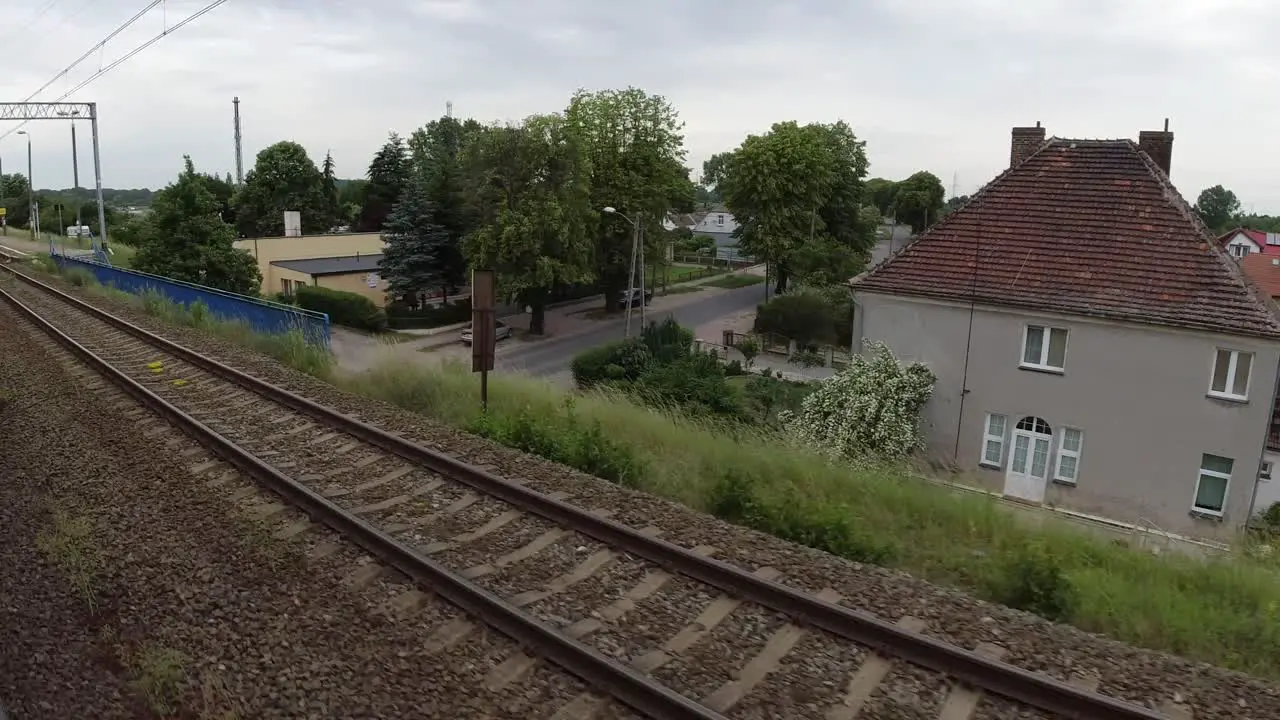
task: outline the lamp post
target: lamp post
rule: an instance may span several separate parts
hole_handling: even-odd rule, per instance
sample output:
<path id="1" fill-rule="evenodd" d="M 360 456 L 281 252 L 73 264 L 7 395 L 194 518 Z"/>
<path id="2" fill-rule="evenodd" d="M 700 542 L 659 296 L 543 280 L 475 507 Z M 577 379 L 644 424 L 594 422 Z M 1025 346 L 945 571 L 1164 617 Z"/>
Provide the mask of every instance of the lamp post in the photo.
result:
<path id="1" fill-rule="evenodd" d="M 638 258 L 640 269 L 640 287 L 641 303 L 640 308 L 641 316 L 640 323 L 643 328 L 645 321 L 644 283 L 643 271 L 644 261 L 643 244 L 641 240 L 641 224 L 611 206 L 602 208 L 605 213 L 618 215 L 632 225 L 633 230 L 625 314 L 626 318 L 624 333 L 624 338 L 630 338 L 631 316 L 631 310 L 635 293 L 636 268 Z M 640 218 L 641 214 L 637 213 L 636 218 Z"/>
<path id="2" fill-rule="evenodd" d="M 27 178 L 29 187 L 29 227 L 31 234 L 31 238 L 33 242 L 37 240 L 38 224 L 38 209 L 35 204 L 34 195 L 34 187 L 32 165 L 32 143 L 30 134 L 25 130 L 18 130 L 17 134 L 24 135 L 27 137 L 28 153 L 28 174 Z"/>

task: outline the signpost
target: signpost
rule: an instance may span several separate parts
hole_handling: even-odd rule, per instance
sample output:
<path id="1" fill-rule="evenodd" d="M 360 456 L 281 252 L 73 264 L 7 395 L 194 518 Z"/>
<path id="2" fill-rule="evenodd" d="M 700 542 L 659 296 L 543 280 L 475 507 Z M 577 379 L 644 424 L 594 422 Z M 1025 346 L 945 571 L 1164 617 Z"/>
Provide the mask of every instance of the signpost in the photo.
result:
<path id="1" fill-rule="evenodd" d="M 472 270 L 471 294 L 473 310 L 472 325 L 472 364 L 473 372 L 481 372 L 481 397 L 482 409 L 487 411 L 487 373 L 494 369 L 496 341 L 495 314 L 496 296 L 496 280 L 494 270 Z"/>

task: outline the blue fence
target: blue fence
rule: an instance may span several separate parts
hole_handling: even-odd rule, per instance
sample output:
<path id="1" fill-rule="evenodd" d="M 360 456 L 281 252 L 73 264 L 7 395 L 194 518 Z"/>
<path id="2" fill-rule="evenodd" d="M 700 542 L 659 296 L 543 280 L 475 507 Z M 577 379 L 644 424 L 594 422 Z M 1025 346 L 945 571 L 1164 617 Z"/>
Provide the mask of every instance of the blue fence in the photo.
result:
<path id="1" fill-rule="evenodd" d="M 327 314 L 307 310 L 154 275 L 116 267 L 93 261 L 92 256 L 77 257 L 55 254 L 50 257 L 61 267 L 78 267 L 92 273 L 100 284 L 138 295 L 152 290 L 173 302 L 188 307 L 197 302 L 203 303 L 213 315 L 225 320 L 245 322 L 258 333 L 282 334 L 292 330 L 300 330 L 310 344 L 330 348 L 330 323 Z"/>

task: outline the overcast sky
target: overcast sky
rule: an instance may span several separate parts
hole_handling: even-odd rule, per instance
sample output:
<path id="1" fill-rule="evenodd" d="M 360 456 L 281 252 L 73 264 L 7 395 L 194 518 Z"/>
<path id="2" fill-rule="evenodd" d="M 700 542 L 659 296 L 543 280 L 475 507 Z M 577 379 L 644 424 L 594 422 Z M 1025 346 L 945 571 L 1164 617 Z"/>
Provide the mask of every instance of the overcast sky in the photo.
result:
<path id="1" fill-rule="evenodd" d="M 234 171 L 231 97 L 241 97 L 246 171 L 258 150 L 280 139 L 298 140 L 318 162 L 331 149 L 341 177 L 363 176 L 372 153 L 392 129 L 405 134 L 453 106 L 455 115 L 493 121 L 562 109 L 573 90 L 634 86 L 669 97 L 684 119 L 689 167 L 780 120 L 847 121 L 867 144 L 872 174 L 896 179 L 926 168 L 964 195 L 987 181 L 1007 164 L 1010 126 L 1041 122 L 1058 137 L 1136 137 L 1140 129 L 1159 129 L 1167 116 L 1175 133 L 1171 178 L 1191 201 L 1204 186 L 1221 182 L 1259 212 L 1280 213 L 1279 44 L 1280 4 L 1269 0 L 657 0 L 642 3 L 576 0 L 230 0 L 107 73 L 68 99 L 100 104 L 103 181 L 107 187 L 159 187 L 171 180 L 187 153 L 202 170 Z M 147 4 L 145 0 L 0 0 L 5 27 L 0 45 L 0 100 L 20 102 Z M 51 101 L 140 44 L 204 6 L 210 0 L 168 0 L 34 99 Z M 37 187 L 71 185 L 70 139 L 66 123 L 32 123 Z M 25 169 L 25 138 L 13 134 L 0 141 L 5 171 Z M 82 150 L 82 184 L 93 184 L 87 127 Z"/>

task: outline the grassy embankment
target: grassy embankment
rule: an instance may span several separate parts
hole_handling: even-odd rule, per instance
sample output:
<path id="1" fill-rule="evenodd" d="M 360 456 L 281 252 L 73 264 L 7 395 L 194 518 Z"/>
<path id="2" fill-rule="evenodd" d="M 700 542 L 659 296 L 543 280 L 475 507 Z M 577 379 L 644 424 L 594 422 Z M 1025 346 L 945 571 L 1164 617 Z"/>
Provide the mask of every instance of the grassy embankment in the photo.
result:
<path id="1" fill-rule="evenodd" d="M 910 477 L 900 468 L 852 469 L 764 434 L 732 433 L 602 394 L 571 395 L 540 381 L 509 375 L 491 377 L 489 416 L 480 415 L 478 380 L 462 366 L 425 367 L 399 360 L 358 376 L 333 379 L 343 387 L 547 457 L 751 527 L 853 559 L 898 568 L 932 581 L 962 587 L 980 596 L 1128 642 L 1276 679 L 1280 674 L 1280 563 L 1243 553 L 1210 561 L 1172 553 L 1155 557 L 1054 522 L 1033 529 L 989 499 L 956 494 Z M 328 378 L 331 362 L 296 339 L 262 338 L 240 327 L 208 320 L 154 298 L 132 300 L 146 311 L 182 325 L 194 326 L 259 349 L 305 372 Z"/>

